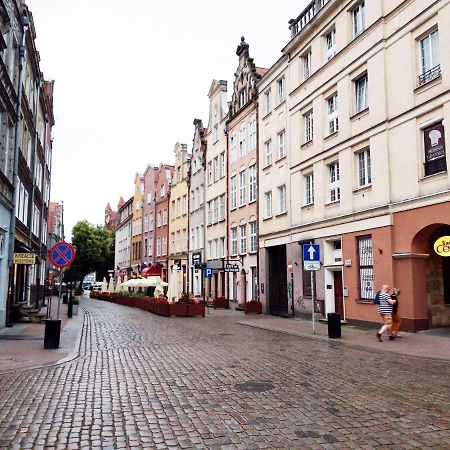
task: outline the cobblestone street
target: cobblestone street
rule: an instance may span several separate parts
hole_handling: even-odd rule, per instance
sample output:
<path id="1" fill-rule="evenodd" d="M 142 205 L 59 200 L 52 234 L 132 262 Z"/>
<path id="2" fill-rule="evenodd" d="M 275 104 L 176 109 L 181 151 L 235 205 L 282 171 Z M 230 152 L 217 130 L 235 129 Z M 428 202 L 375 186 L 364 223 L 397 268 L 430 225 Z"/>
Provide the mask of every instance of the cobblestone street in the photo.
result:
<path id="1" fill-rule="evenodd" d="M 448 362 L 405 357 L 343 346 L 338 343 L 312 340 L 239 325 L 242 315 L 213 311 L 204 318 L 164 318 L 142 311 L 84 298 L 85 322 L 80 358 L 60 366 L 11 372 L 0 376 L 0 447 L 5 449 L 162 448 L 256 449 L 261 448 L 311 449 L 332 448 L 450 448 L 450 367 Z"/>

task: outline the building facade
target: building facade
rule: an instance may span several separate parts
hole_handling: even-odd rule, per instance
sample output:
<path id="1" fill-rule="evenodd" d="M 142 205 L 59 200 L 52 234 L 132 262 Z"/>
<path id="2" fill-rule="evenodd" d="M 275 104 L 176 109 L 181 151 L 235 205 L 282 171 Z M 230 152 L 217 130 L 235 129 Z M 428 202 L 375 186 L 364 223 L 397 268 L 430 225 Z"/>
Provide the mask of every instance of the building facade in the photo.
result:
<path id="1" fill-rule="evenodd" d="M 257 103 L 258 98 L 256 84 L 267 69 L 257 68 L 249 54 L 249 46 L 242 37 L 236 52 L 239 60 L 233 85 L 233 92 L 228 115 L 227 127 L 228 131 L 228 228 L 229 232 L 228 245 L 228 263 L 240 268 L 238 272 L 230 272 L 229 277 L 229 297 L 235 305 L 242 305 L 247 301 L 259 299 L 258 284 L 258 190 L 257 185 L 258 163 L 258 150 L 257 127 L 258 116 Z"/>
<path id="2" fill-rule="evenodd" d="M 158 172 L 158 168 L 151 165 L 148 165 L 144 173 L 143 211 L 142 213 L 143 217 L 142 246 L 143 251 L 142 258 L 142 267 L 155 267 L 155 253 L 154 249 L 155 245 L 155 211 L 156 207 L 155 198 Z"/>
<path id="3" fill-rule="evenodd" d="M 265 306 L 270 312 L 272 288 L 291 278 L 288 266 L 292 267 L 293 296 L 289 299 L 296 313 L 311 307 L 311 282 L 315 284 L 317 295 L 316 310 L 323 314 L 336 311 L 350 321 L 379 322 L 377 308 L 371 303 L 375 293 L 384 283 L 401 288 L 400 308 L 404 329 L 414 331 L 430 327 L 450 325 L 450 277 L 447 260 L 434 251 L 433 244 L 439 238 L 449 234 L 447 215 L 450 197 L 446 142 L 450 139 L 447 124 L 450 107 L 448 95 L 449 71 L 449 35 L 450 5 L 443 0 L 428 4 L 418 1 L 314 1 L 290 24 L 291 39 L 283 50 L 284 57 L 268 73 L 261 83 L 262 88 L 281 90 L 284 84 L 285 121 L 289 141 L 288 150 L 290 193 L 286 226 L 265 227 L 260 237 L 261 279 L 269 288 Z M 302 269 L 302 245 L 314 242 L 321 247 L 321 269 L 312 278 L 310 272 Z M 268 126 L 273 136 L 278 127 L 272 121 Z M 270 179 L 261 169 L 261 179 L 267 178 L 266 190 Z M 274 274 L 271 268 L 277 265 L 282 268 Z M 267 136 L 261 134 L 260 145 Z M 262 119 L 261 128 L 269 121 Z"/>
<path id="4" fill-rule="evenodd" d="M 165 164 L 160 164 L 158 168 L 158 172 L 155 196 L 155 216 L 156 224 L 155 233 L 156 249 L 155 266 L 161 268 L 161 276 L 164 281 L 168 281 L 168 247 L 169 225 L 169 203 L 170 187 L 172 180 L 174 170 L 173 166 Z"/>
<path id="5" fill-rule="evenodd" d="M 143 217 L 142 213 L 143 209 L 144 178 L 141 174 L 136 174 L 134 182 L 135 186 L 133 201 L 132 234 L 131 264 L 133 272 L 139 274 L 141 270 L 142 242 L 142 221 Z"/>
<path id="6" fill-rule="evenodd" d="M 226 122 L 228 113 L 227 82 L 223 80 L 213 80 L 208 94 L 210 102 L 208 125 L 206 136 L 206 142 L 207 148 L 205 161 L 206 173 L 205 202 L 205 256 L 207 266 L 213 269 L 213 277 L 206 280 L 206 296 L 208 300 L 218 297 L 227 296 L 226 275 L 224 271 L 225 260 L 227 256 L 227 226 L 226 215 L 227 173 L 227 149 Z"/>
<path id="7" fill-rule="evenodd" d="M 189 263 L 188 258 L 188 241 L 189 217 L 188 212 L 189 204 L 189 192 L 188 183 L 190 171 L 190 165 L 191 155 L 188 154 L 186 144 L 177 143 L 174 150 L 175 158 L 174 172 L 170 188 L 170 199 L 169 242 L 169 251 L 168 264 L 170 269 L 177 262 L 183 281 L 182 286 L 183 292 L 188 292 L 187 280 Z"/>
<path id="8" fill-rule="evenodd" d="M 198 296 L 203 295 L 203 277 L 201 265 L 205 260 L 204 245 L 205 230 L 204 228 L 205 216 L 204 200 L 205 192 L 205 177 L 206 137 L 205 139 L 206 131 L 201 120 L 195 118 L 194 123 L 195 129 L 193 141 L 192 157 L 190 163 L 189 194 L 189 259 L 189 293 Z"/>
<path id="9" fill-rule="evenodd" d="M 115 273 L 116 277 L 120 275 L 123 279 L 124 275 L 130 276 L 132 271 L 131 264 L 132 232 L 133 204 L 133 197 L 132 197 L 124 203 L 118 210 L 119 222 L 115 234 Z"/>

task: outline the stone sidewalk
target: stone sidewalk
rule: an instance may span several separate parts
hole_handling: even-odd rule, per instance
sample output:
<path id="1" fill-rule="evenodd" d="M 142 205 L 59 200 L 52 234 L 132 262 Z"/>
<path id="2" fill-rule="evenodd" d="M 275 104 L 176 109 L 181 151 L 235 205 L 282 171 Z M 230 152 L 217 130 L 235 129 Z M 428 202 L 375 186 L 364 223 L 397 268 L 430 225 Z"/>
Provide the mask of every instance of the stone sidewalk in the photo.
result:
<path id="1" fill-rule="evenodd" d="M 78 309 L 79 313 L 70 319 L 67 316 L 67 305 L 61 302 L 60 309 L 61 328 L 60 341 L 60 347 L 57 349 L 44 349 L 44 345 L 45 323 L 16 323 L 11 327 L 0 329 L 0 373 L 8 372 L 12 370 L 36 368 L 59 364 L 72 360 L 78 356 L 83 325 L 83 312 L 81 308 Z M 57 316 L 57 297 L 52 297 L 52 309 L 50 317 L 56 320 Z M 42 312 L 46 313 L 46 308 L 42 308 Z"/>
<path id="2" fill-rule="evenodd" d="M 375 330 L 371 330 L 354 327 L 347 325 L 342 326 L 342 337 L 338 339 L 329 339 L 327 332 L 327 323 L 316 322 L 315 334 L 312 330 L 312 321 L 303 319 L 282 318 L 265 315 L 245 315 L 241 312 L 230 310 L 214 310 L 210 308 L 207 312 L 206 319 L 219 316 L 237 323 L 241 325 L 298 336 L 335 343 L 339 345 L 354 346 L 373 351 L 389 352 L 407 356 L 445 360 L 450 361 L 450 330 L 445 330 L 440 334 L 434 330 L 418 333 L 401 333 L 402 337 L 394 341 L 390 341 L 384 335 L 383 342 L 379 343 L 375 336 Z M 42 367 L 60 364 L 78 357 L 83 326 L 83 310 L 79 307 L 79 314 L 70 319 L 67 318 L 67 305 L 61 304 L 60 317 L 62 321 L 60 348 L 55 350 L 43 349 L 45 324 L 16 324 L 11 328 L 0 329 L 0 373 L 4 373 L 12 370 Z M 52 303 L 54 307 L 58 304 L 55 296 Z M 56 310 L 51 316 L 56 319 Z"/>

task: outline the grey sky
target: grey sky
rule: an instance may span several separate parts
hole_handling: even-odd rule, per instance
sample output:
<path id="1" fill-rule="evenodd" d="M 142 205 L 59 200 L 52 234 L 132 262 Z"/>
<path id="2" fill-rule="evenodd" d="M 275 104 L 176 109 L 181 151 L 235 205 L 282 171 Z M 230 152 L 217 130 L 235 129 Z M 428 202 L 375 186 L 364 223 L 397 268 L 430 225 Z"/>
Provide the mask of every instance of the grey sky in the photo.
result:
<path id="1" fill-rule="evenodd" d="M 64 201 L 66 236 L 78 220 L 86 219 L 96 224 L 103 223 L 104 208 L 109 201 L 115 210 L 120 195 L 126 200 L 133 194 L 135 172 L 143 172 L 148 164 L 173 163 L 173 148 L 177 141 L 186 143 L 191 150 L 194 118 L 201 118 L 207 126 L 208 103 L 207 92 L 213 78 L 227 80 L 229 94 L 238 60 L 235 51 L 243 34 L 250 46 L 250 53 L 258 67 L 270 67 L 281 55 L 280 49 L 289 41 L 288 21 L 299 14 L 307 2 L 287 0 L 237 1 L 220 2 L 213 0 L 134 0 L 127 2 L 116 0 L 27 0 L 33 15 L 37 33 L 37 47 L 41 55 L 41 67 L 47 79 L 55 79 L 55 119 L 51 201 Z"/>

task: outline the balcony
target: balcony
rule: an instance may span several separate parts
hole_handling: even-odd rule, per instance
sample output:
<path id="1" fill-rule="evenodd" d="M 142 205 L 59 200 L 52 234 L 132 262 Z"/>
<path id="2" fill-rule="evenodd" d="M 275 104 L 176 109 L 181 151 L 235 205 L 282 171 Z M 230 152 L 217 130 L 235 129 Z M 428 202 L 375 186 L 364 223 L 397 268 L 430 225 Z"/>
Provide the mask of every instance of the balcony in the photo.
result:
<path id="1" fill-rule="evenodd" d="M 289 20 L 289 27 L 291 31 L 291 39 L 292 39 L 303 30 L 306 26 L 317 14 L 330 0 L 312 0 L 297 18 Z"/>
<path id="2" fill-rule="evenodd" d="M 419 76 L 419 86 L 421 86 L 427 83 L 428 82 L 440 77 L 441 75 L 441 70 L 440 65 L 438 65 L 420 75 Z"/>

